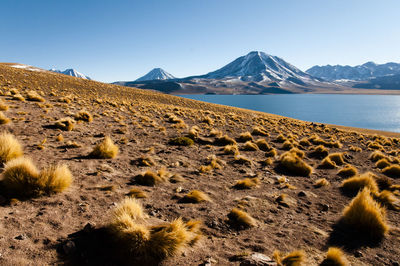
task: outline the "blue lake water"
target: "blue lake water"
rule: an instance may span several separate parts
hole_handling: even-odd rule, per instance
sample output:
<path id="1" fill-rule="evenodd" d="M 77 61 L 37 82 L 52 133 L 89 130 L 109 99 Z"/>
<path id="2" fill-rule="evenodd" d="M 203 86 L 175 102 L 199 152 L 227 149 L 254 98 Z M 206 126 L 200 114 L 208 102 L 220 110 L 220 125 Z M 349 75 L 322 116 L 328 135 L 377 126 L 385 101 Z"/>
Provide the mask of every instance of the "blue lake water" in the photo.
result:
<path id="1" fill-rule="evenodd" d="M 290 117 L 307 121 L 332 124 L 355 127 L 372 129 L 396 132 L 400 132 L 400 95 L 349 95 L 327 94 L 296 94 L 288 95 L 280 94 L 278 95 L 180 95 L 183 97 L 208 102 L 243 108 Z"/>

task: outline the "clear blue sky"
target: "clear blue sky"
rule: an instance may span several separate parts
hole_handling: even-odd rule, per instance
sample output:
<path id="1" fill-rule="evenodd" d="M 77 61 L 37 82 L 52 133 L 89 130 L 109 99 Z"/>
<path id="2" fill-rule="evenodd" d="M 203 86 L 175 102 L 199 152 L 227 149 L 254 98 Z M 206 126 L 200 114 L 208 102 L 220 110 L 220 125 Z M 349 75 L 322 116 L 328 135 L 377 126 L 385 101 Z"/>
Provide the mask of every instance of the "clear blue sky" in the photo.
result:
<path id="1" fill-rule="evenodd" d="M 315 65 L 336 64 L 358 65 L 370 60 L 379 63 L 400 62 L 400 0 L 273 0 L 144 0 L 140 1 L 110 0 L 0 0 L 0 62 L 17 62 L 48 69 L 53 67 L 58 69 L 73 68 L 97 80 L 108 82 L 120 80 L 134 80 L 155 67 L 160 67 L 178 77 L 208 73 L 221 67 L 236 58 L 253 50 L 260 50 L 282 58 L 303 70 Z"/>

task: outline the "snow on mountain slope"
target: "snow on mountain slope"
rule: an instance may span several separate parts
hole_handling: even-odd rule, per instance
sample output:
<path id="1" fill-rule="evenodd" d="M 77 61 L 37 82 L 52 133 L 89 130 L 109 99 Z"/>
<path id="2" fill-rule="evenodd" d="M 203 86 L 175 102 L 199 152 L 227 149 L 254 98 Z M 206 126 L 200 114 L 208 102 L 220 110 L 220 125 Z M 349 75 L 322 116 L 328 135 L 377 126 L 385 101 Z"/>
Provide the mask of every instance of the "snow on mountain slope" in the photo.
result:
<path id="1" fill-rule="evenodd" d="M 363 80 L 390 75 L 400 74 L 400 64 L 396 63 L 377 64 L 373 62 L 368 62 L 364 64 L 352 67 L 347 65 L 346 66 L 338 65 L 314 66 L 306 71 L 308 74 L 330 81 L 347 79 L 345 80 L 357 80 L 355 81 Z"/>
<path id="2" fill-rule="evenodd" d="M 153 69 L 145 75 L 137 79 L 136 81 L 142 81 L 159 80 L 164 80 L 173 79 L 177 78 L 175 77 L 169 73 L 160 68 L 155 68 Z"/>
<path id="3" fill-rule="evenodd" d="M 253 51 L 244 56 L 242 56 L 220 69 L 202 76 L 200 78 L 215 79 L 226 79 L 235 78 L 243 81 L 264 82 L 262 81 L 271 82 L 278 82 L 285 81 L 297 83 L 302 83 L 312 81 L 317 81 L 319 80 L 293 66 L 282 59 L 276 56 L 269 55 L 263 52 Z"/>
<path id="4" fill-rule="evenodd" d="M 62 71 L 54 69 L 50 69 L 50 71 L 62 74 L 71 76 L 81 78 L 90 80 L 90 78 L 79 72 L 74 69 L 67 69 L 64 71 Z"/>

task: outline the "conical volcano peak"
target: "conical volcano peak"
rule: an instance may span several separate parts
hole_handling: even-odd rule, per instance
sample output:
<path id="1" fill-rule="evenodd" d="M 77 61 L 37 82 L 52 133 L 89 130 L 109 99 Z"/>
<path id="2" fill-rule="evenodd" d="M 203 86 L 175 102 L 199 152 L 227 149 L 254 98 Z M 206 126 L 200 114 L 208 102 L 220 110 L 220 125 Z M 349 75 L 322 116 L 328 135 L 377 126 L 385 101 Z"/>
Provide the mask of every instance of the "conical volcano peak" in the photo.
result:
<path id="1" fill-rule="evenodd" d="M 173 79 L 177 78 L 175 77 L 161 68 L 155 68 L 153 69 L 145 75 L 137 79 L 136 81 L 141 81 L 158 80 L 164 80 Z"/>

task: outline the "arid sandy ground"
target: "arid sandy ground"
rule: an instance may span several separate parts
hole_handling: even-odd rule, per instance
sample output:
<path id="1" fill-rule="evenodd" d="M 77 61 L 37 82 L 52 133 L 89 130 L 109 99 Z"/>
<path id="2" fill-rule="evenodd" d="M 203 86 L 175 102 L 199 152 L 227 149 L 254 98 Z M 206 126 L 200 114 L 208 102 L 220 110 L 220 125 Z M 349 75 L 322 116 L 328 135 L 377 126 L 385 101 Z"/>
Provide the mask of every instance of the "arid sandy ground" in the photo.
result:
<path id="1" fill-rule="evenodd" d="M 386 177 L 370 158 L 372 152 L 379 150 L 395 165 L 399 164 L 400 140 L 398 134 L 357 130 L 308 123 L 283 117 L 199 102 L 168 95 L 74 78 L 54 73 L 11 68 L 8 64 L 0 64 L 0 98 L 10 108 L 3 113 L 12 121 L 0 127 L 16 136 L 24 146 L 24 152 L 40 168 L 53 163 L 67 163 L 74 177 L 71 187 L 62 193 L 23 200 L 2 196 L 0 210 L 0 265 L 101 264 L 106 265 L 135 264 L 113 255 L 114 250 L 125 248 L 112 246 L 111 241 L 90 233 L 109 224 L 111 209 L 126 196 L 131 188 L 138 188 L 147 193 L 147 198 L 140 199 L 146 213 L 156 221 L 171 221 L 179 217 L 201 220 L 203 237 L 193 246 L 182 250 L 174 256 L 161 261 L 161 265 L 198 265 L 209 261 L 216 265 L 240 265 L 242 257 L 255 252 L 271 256 L 275 249 L 286 253 L 301 248 L 307 256 L 304 265 L 318 265 L 323 259 L 329 246 L 340 246 L 352 265 L 400 265 L 400 251 L 399 212 L 388 208 L 386 212 L 387 223 L 391 228 L 381 241 L 363 241 L 351 230 L 336 226 L 344 209 L 355 195 L 344 194 L 340 187 L 345 178 L 336 174 L 344 165 L 351 164 L 361 173 L 371 171 L 380 180 Z M 295 146 L 305 153 L 303 160 L 314 169 L 310 176 L 298 176 L 280 167 L 280 155 Z M 319 168 L 323 157 L 316 157 L 311 153 L 318 145 L 313 142 L 315 133 L 323 140 L 330 153 L 342 152 L 345 163 L 329 169 Z M 157 171 L 164 168 L 172 175 L 181 174 L 183 181 L 176 183 L 166 181 L 150 187 L 137 184 L 135 177 L 146 170 Z M 254 151 L 244 150 L 245 144 L 237 139 L 241 133 L 254 131 L 254 127 L 264 128 L 266 135 L 251 134 L 253 141 L 263 139 L 278 152 L 268 162 L 265 152 L 258 148 Z M 121 150 L 115 159 L 95 159 L 86 157 L 105 136 L 110 136 Z M 93 115 L 93 122 L 76 121 L 72 132 L 54 128 L 55 120 L 71 116 L 84 109 Z M 256 225 L 248 228 L 233 225 L 226 216 L 235 207 L 244 210 L 256 220 Z M 240 154 L 248 158 L 248 162 L 235 159 L 235 155 L 224 153 L 224 146 L 217 142 L 218 132 L 237 140 Z M 171 138 L 186 136 L 193 126 L 199 127 L 198 136 L 191 136 L 196 141 L 190 146 L 170 145 Z M 199 190 L 207 194 L 211 200 L 199 203 L 182 203 L 182 196 L 193 190 Z M 238 179 L 258 177 L 260 183 L 253 188 L 240 190 L 233 187 Z M 33 89 L 44 97 L 45 102 L 24 101 L 16 100 L 14 96 L 19 93 L 24 97 Z M 320 178 L 326 178 L 331 185 L 318 188 L 313 185 Z M 140 163 L 142 157 L 152 158 L 154 162 L 147 165 Z M 206 168 L 215 157 L 221 166 Z M 397 177 L 392 175 L 385 181 L 399 184 Z M 286 203 L 278 202 L 277 197 L 286 193 Z M 310 145 L 300 144 L 303 138 L 311 141 Z M 398 198 L 399 191 L 391 187 L 392 194 Z M 56 139 L 61 133 L 64 140 Z"/>

